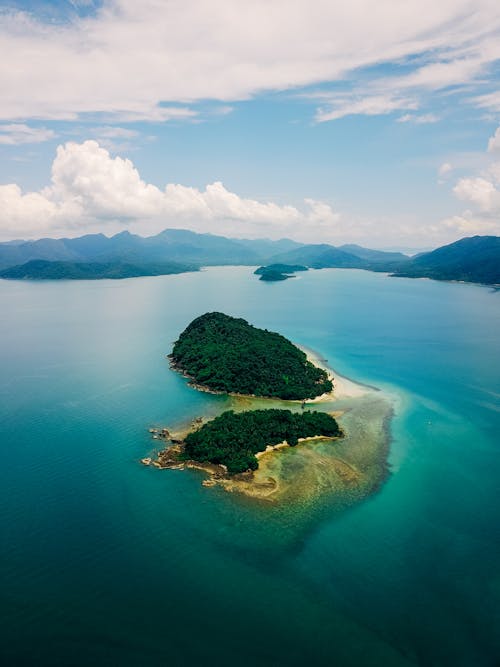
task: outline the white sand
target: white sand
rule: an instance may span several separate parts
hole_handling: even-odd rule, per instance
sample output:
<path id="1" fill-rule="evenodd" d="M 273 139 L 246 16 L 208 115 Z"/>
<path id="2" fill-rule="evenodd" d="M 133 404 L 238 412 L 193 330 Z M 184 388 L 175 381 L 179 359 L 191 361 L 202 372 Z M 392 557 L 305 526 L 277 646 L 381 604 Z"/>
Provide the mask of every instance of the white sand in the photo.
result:
<path id="1" fill-rule="evenodd" d="M 328 373 L 329 379 L 333 379 L 334 388 L 333 392 L 323 394 L 313 399 L 308 399 L 307 403 L 329 401 L 342 398 L 354 398 L 362 396 L 374 390 L 367 386 L 359 384 L 337 373 L 332 369 L 327 366 L 325 360 L 318 356 L 318 354 L 311 350 L 302 346 L 298 346 L 302 351 L 306 353 L 308 360 L 315 365 L 323 369 Z"/>

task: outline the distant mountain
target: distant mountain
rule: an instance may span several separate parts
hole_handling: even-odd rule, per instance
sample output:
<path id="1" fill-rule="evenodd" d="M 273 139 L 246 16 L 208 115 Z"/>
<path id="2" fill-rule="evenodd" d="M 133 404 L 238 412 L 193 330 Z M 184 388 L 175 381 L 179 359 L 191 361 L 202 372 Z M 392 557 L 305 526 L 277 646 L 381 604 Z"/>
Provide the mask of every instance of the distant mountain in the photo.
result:
<path id="1" fill-rule="evenodd" d="M 251 250 L 261 257 L 265 258 L 269 258 L 278 253 L 285 252 L 298 248 L 304 245 L 304 244 L 288 239 L 273 240 L 265 239 L 256 239 L 254 240 L 237 240 L 238 243 Z"/>
<path id="2" fill-rule="evenodd" d="M 135 265 L 127 263 L 113 262 L 109 263 L 52 261 L 42 260 L 32 260 L 24 264 L 8 268 L 0 272 L 0 278 L 7 279 L 48 280 L 58 280 L 62 279 L 73 280 L 118 279 L 135 277 L 174 274 L 197 270 L 195 267 L 171 263 L 142 265 Z"/>
<path id="3" fill-rule="evenodd" d="M 28 241 L 18 244 L 0 243 L 0 269 L 6 268 L 12 266 L 22 264 L 32 259 L 42 259 L 52 261 L 58 260 L 65 261 L 76 261 L 79 259 L 78 255 L 65 245 L 65 240 L 59 239 L 41 239 L 36 241 Z"/>
<path id="4" fill-rule="evenodd" d="M 345 252 L 327 244 L 312 244 L 299 247 L 292 250 L 274 255 L 271 259 L 271 263 L 275 264 L 279 263 L 284 264 L 297 264 L 304 265 L 310 268 L 318 269 L 325 268 L 368 268 L 368 262 L 350 253 Z"/>
<path id="5" fill-rule="evenodd" d="M 402 253 L 373 250 L 352 244 L 338 248 L 328 244 L 303 244 L 287 239 L 275 241 L 267 239 L 233 239 L 210 234 L 202 234 L 180 229 L 168 229 L 154 236 L 142 237 L 125 231 L 110 237 L 98 233 L 71 239 L 54 239 L 46 238 L 34 241 L 20 241 L 0 243 L 0 272 L 16 266 L 21 278 L 31 271 L 69 278 L 82 272 L 96 273 L 117 271 L 119 277 L 130 272 L 136 275 L 155 275 L 162 273 L 178 272 L 174 267 L 181 265 L 182 270 L 192 270 L 197 267 L 220 265 L 268 265 L 272 264 L 301 265 L 312 269 L 333 268 L 353 268 L 392 273 L 397 276 L 426 277 L 444 280 L 459 280 L 492 284 L 500 283 L 500 237 L 472 237 L 410 258 Z M 46 262 L 65 263 L 65 267 L 58 265 L 51 268 L 45 265 L 25 265 L 35 260 L 42 260 Z M 107 268 L 84 269 L 73 265 L 83 264 L 106 265 Z"/>
<path id="6" fill-rule="evenodd" d="M 400 252 L 390 252 L 370 249 L 354 244 L 346 244 L 338 247 L 339 249 L 346 252 L 371 262 L 380 262 L 385 264 L 394 262 L 395 263 L 403 263 L 410 260 L 408 256 Z"/>
<path id="7" fill-rule="evenodd" d="M 152 237 L 142 237 L 125 231 L 110 237 L 100 234 L 87 235 L 72 239 L 45 239 L 15 243 L 0 243 L 0 269 L 23 264 L 32 260 L 87 262 L 114 262 L 118 261 L 141 264 L 155 262 L 179 262 L 200 265 L 219 265 L 224 264 L 253 265 L 265 263 L 271 255 L 298 247 L 301 245 L 288 239 L 276 241 L 266 240 L 239 240 L 208 234 L 199 234 L 187 230 L 175 229 L 168 229 Z"/>
<path id="8" fill-rule="evenodd" d="M 439 248 L 431 252 L 422 254 L 414 258 L 393 275 L 400 277 L 425 277 L 440 280 L 451 280 L 490 284 L 500 284 L 500 237 L 494 236 L 476 236 L 467 238 Z"/>

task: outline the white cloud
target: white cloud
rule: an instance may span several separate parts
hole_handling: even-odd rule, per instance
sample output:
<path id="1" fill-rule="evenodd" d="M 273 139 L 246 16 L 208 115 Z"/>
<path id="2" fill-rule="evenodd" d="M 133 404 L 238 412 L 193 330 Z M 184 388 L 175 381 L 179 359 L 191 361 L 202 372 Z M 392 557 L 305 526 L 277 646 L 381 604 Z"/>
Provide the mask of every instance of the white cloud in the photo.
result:
<path id="1" fill-rule="evenodd" d="M 430 124 L 438 122 L 440 119 L 440 117 L 432 113 L 426 114 L 406 114 L 398 118 L 397 121 L 401 123 L 406 123 L 408 122 L 418 124 Z"/>
<path id="2" fill-rule="evenodd" d="M 327 203 L 306 199 L 302 208 L 241 197 L 227 189 L 220 181 L 210 184 L 203 190 L 178 184 L 167 184 L 163 190 L 142 180 L 139 173 L 130 160 L 112 156 L 95 141 L 89 140 L 80 144 L 69 142 L 58 147 L 56 157 L 52 164 L 52 184 L 39 192 L 23 194 L 16 184 L 0 186 L 0 232 L 3 238 L 36 236 L 62 232 L 83 233 L 91 226 L 110 224 L 114 230 L 119 226 L 135 224 L 135 228 L 147 232 L 158 231 L 173 223 L 202 231 L 230 231 L 237 236 L 250 233 L 281 236 L 294 231 L 304 225 L 313 230 L 331 228 L 340 218 Z"/>
<path id="3" fill-rule="evenodd" d="M 331 98 L 327 107 L 320 107 L 317 112 L 315 118 L 316 122 L 324 122 L 339 119 L 346 116 L 353 115 L 377 115 L 386 114 L 403 109 L 418 109 L 418 103 L 415 99 L 407 98 L 400 98 L 389 95 L 374 95 L 356 99 L 349 97 L 340 96 Z"/>
<path id="4" fill-rule="evenodd" d="M 500 152 L 500 127 L 498 127 L 495 132 L 493 136 L 489 138 L 488 143 L 488 149 L 487 147 L 488 152 Z"/>
<path id="5" fill-rule="evenodd" d="M 453 189 L 454 194 L 460 199 L 474 204 L 483 214 L 500 216 L 500 162 L 490 162 L 487 168 L 482 170 L 479 176 L 462 178 L 457 182 Z M 490 140 L 488 150 L 491 150 L 490 145 L 497 138 L 498 130 Z"/>
<path id="6" fill-rule="evenodd" d="M 0 124 L 0 144 L 7 145 L 13 145 L 39 143 L 47 141 L 55 137 L 54 131 L 46 128 L 37 128 L 31 127 L 25 124 L 17 123 L 10 124 Z"/>
<path id="7" fill-rule="evenodd" d="M 347 3 L 320 1 L 255 0 L 251 3 L 235 0 L 107 0 L 95 14 L 74 19 L 73 23 L 43 23 L 23 11 L 0 13 L 0 37 L 3 52 L 9 54 L 0 67 L 1 117 L 5 119 L 28 118 L 75 119 L 82 113 L 107 114 L 123 121 L 144 119 L 163 120 L 192 117 L 193 109 L 173 105 L 202 100 L 228 101 L 248 98 L 264 90 L 283 90 L 346 78 L 358 69 L 386 63 L 401 64 L 411 57 L 427 55 L 427 62 L 404 81 L 404 76 L 391 86 L 393 91 L 425 88 L 430 90 L 474 80 L 498 57 L 496 47 L 500 22 L 500 5 L 492 0 L 405 0 L 382 0 L 376 4 L 358 0 Z M 369 113 L 376 113 L 373 99 Z M 373 91 L 367 97 L 384 93 Z M 396 100 L 407 97 L 398 93 Z"/>
<path id="8" fill-rule="evenodd" d="M 453 216 L 442 221 L 441 226 L 445 229 L 456 232 L 461 235 L 488 234 L 500 235 L 500 162 L 489 162 L 491 163 L 476 176 L 460 178 L 453 188 L 453 192 L 457 198 L 474 206 L 475 210 L 466 210 L 462 214 Z M 489 153 L 497 150 L 496 143 L 500 136 L 499 128 L 489 140 L 488 147 Z M 440 172 L 447 164 L 441 166 Z M 445 173 L 451 171 L 446 168 Z"/>
<path id="9" fill-rule="evenodd" d="M 486 217 L 482 217 L 467 211 L 460 215 L 453 216 L 442 221 L 440 225 L 443 229 L 447 230 L 456 238 L 478 235 L 500 235 L 500 224 L 498 220 Z"/>
<path id="10" fill-rule="evenodd" d="M 443 177 L 450 173 L 453 169 L 452 165 L 448 162 L 444 162 L 446 163 L 441 164 L 438 170 L 439 177 Z"/>
<path id="11" fill-rule="evenodd" d="M 496 211 L 500 211 L 500 192 L 491 181 L 481 177 L 474 178 L 463 178 L 459 180 L 453 189 L 453 191 L 458 198 L 476 204 L 481 211 L 488 213 Z"/>
<path id="12" fill-rule="evenodd" d="M 496 91 L 494 92 L 474 97 L 468 100 L 476 106 L 487 110 L 493 112 L 500 112 L 500 91 Z"/>
<path id="13" fill-rule="evenodd" d="M 458 199 L 471 205 L 475 210 L 466 210 L 460 214 L 449 217 L 439 223 L 441 229 L 463 236 L 468 236 L 478 234 L 491 234 L 500 235 L 500 162 L 495 162 L 490 159 L 488 165 L 484 166 L 485 155 L 478 165 L 483 162 L 482 169 L 478 168 L 479 173 L 472 176 L 460 178 L 453 188 L 453 192 Z M 500 127 L 488 141 L 488 152 L 493 152 L 497 150 L 500 137 Z M 439 175 L 444 176 L 452 171 L 454 167 L 448 163 L 443 163 L 439 170 Z"/>

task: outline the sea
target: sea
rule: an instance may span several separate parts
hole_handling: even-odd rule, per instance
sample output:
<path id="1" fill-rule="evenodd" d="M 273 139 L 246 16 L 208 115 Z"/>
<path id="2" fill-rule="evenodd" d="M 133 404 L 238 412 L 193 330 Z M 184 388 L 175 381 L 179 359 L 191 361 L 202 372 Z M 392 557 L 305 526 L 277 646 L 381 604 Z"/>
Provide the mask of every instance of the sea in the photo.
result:
<path id="1" fill-rule="evenodd" d="M 110 281 L 0 281 L 0 436 L 1 448 L 0 525 L 0 663 L 7 666 L 263 666 L 401 667 L 406 666 L 499 667 L 500 653 L 500 292 L 484 286 L 397 278 L 358 270 L 312 270 L 281 283 L 261 283 L 250 267 L 212 267 L 197 273 Z M 327 494 L 320 512 L 294 514 L 293 502 L 282 516 L 237 494 L 202 486 L 203 472 L 188 470 L 159 470 L 139 463 L 155 449 L 149 430 L 220 412 L 226 398 L 198 392 L 168 366 L 167 353 L 190 320 L 208 311 L 220 311 L 281 334 L 323 356 L 338 374 L 380 389 L 394 399 L 385 479 L 366 496 L 340 509 Z"/>

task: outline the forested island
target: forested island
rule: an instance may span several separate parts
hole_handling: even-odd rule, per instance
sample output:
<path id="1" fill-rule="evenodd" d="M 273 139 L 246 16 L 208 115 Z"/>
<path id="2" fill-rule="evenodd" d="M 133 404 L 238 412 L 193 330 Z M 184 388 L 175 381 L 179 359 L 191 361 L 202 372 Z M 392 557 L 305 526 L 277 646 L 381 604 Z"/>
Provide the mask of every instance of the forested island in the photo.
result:
<path id="1" fill-rule="evenodd" d="M 217 392 L 279 398 L 286 400 L 300 400 L 311 399 L 333 390 L 333 386 L 326 371 L 313 365 L 303 352 L 282 335 L 255 327 L 240 318 L 235 318 L 219 312 L 205 313 L 191 322 L 175 343 L 170 356 L 172 367 L 193 380 L 196 386 Z"/>
<path id="2" fill-rule="evenodd" d="M 287 274 L 281 273 L 277 271 L 272 270 L 268 270 L 261 274 L 259 280 L 267 282 L 275 282 L 284 281 L 294 277 L 296 277 L 292 274 Z"/>
<path id="3" fill-rule="evenodd" d="M 265 281 L 283 281 L 295 277 L 293 273 L 300 271 L 306 271 L 309 269 L 305 266 L 301 265 L 283 264 L 280 263 L 276 264 L 271 264 L 267 266 L 262 266 L 255 270 L 253 274 L 260 275 L 260 280 Z"/>
<path id="4" fill-rule="evenodd" d="M 335 419 L 327 413 L 307 411 L 300 413 L 294 413 L 286 409 L 260 409 L 236 413 L 227 411 L 186 436 L 182 450 L 178 456 L 178 460 L 191 460 L 225 465 L 229 474 L 239 473 L 249 470 L 256 470 L 258 466 L 257 453 L 265 451 L 267 447 L 283 443 L 293 446 L 297 445 L 300 438 L 307 438 L 323 436 L 330 437 L 340 437 L 342 433 Z"/>

